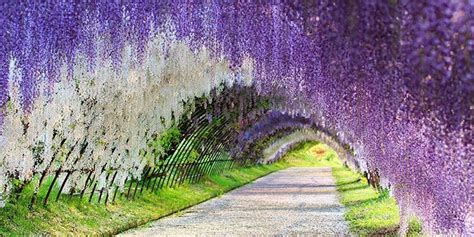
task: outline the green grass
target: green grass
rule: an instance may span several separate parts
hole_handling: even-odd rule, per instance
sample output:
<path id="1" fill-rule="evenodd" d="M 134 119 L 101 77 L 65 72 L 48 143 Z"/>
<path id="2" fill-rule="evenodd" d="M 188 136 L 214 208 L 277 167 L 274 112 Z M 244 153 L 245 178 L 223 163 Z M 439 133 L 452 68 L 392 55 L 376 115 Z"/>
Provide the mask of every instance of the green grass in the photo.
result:
<path id="1" fill-rule="evenodd" d="M 347 207 L 347 211 L 345 215 L 346 220 L 350 223 L 351 230 L 355 233 L 360 235 L 385 234 L 395 234 L 398 229 L 400 218 L 398 208 L 395 199 L 391 197 L 385 192 L 378 192 L 369 186 L 366 179 L 359 174 L 352 171 L 347 168 L 341 167 L 333 167 L 333 174 L 337 181 L 338 190 L 341 195 L 341 203 Z"/>
<path id="2" fill-rule="evenodd" d="M 6 207 L 0 210 L 0 236 L 12 236 L 38 234 L 63 235 L 111 235 L 149 222 L 174 213 L 204 201 L 222 194 L 272 172 L 294 166 L 328 166 L 333 167 L 333 173 L 337 180 L 338 188 L 341 193 L 341 201 L 347 208 L 346 218 L 349 222 L 354 233 L 361 235 L 380 233 L 397 227 L 399 218 L 396 204 L 393 199 L 384 194 L 380 194 L 367 186 L 367 182 L 357 174 L 343 167 L 335 152 L 325 145 L 313 142 L 303 144 L 292 150 L 279 162 L 269 165 L 260 165 L 249 168 L 240 168 L 227 171 L 220 175 L 211 176 L 196 184 L 188 184 L 174 188 L 162 189 L 155 193 L 145 191 L 132 202 L 121 197 L 113 204 L 90 204 L 84 199 L 74 198 L 62 198 L 60 202 L 52 201 L 45 207 L 37 204 L 32 211 L 28 209 L 29 199 L 20 198 L 13 203 L 9 203 Z"/>
<path id="3" fill-rule="evenodd" d="M 336 152 L 326 145 L 321 143 L 315 142 L 307 142 L 299 145 L 286 154 L 278 163 L 289 166 L 306 167 L 342 167 L 342 163 L 339 159 Z"/>

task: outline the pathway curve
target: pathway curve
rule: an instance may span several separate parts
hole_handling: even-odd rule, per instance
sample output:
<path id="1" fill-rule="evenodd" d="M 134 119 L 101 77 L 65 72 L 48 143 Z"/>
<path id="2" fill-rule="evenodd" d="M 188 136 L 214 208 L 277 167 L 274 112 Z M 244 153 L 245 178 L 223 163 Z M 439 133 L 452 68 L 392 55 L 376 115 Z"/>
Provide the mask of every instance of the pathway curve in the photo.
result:
<path id="1" fill-rule="evenodd" d="M 303 235 L 344 236 L 349 235 L 348 227 L 343 217 L 344 209 L 339 202 L 334 179 L 329 167 L 321 168 L 291 168 L 270 174 L 251 183 L 221 196 L 188 209 L 179 215 L 174 215 L 160 219 L 143 228 L 139 228 L 123 233 L 122 236 L 206 236 L 213 235 L 221 236 L 237 235 L 241 236 L 258 235 Z"/>

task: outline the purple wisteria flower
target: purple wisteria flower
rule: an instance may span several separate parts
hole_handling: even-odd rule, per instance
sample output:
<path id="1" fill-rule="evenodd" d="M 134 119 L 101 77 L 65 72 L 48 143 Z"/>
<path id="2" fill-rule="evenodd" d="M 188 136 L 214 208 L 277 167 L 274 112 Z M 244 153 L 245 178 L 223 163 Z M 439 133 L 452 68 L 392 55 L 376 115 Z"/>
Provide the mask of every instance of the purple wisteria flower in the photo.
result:
<path id="1" fill-rule="evenodd" d="M 139 174 L 145 162 L 138 156 L 149 136 L 164 131 L 158 120 L 170 121 L 172 111 L 182 113 L 181 101 L 204 94 L 221 85 L 245 84 L 255 86 L 261 95 L 280 102 L 271 105 L 271 109 L 287 114 L 302 115 L 321 127 L 338 135 L 342 142 L 354 148 L 357 158 L 378 169 L 382 177 L 392 183 L 403 214 L 413 211 L 423 219 L 426 231 L 443 234 L 465 234 L 473 228 L 474 178 L 473 112 L 474 80 L 474 2 L 465 0 L 337 1 L 244 2 L 238 1 L 182 4 L 175 1 L 130 1 L 123 2 L 99 1 L 92 4 L 80 1 L 40 1 L 0 3 L 0 137 L 0 186 L 0 190 L 8 190 L 10 179 L 30 180 L 33 175 L 53 168 L 52 158 L 62 147 L 70 148 L 72 156 L 79 156 L 81 144 L 87 139 L 88 145 L 79 162 L 66 161 L 60 166 L 103 167 L 108 158 L 125 173 L 116 179 L 123 184 L 127 176 Z M 243 134 L 242 140 L 249 141 L 257 130 Z M 271 126 L 263 130 L 279 129 Z"/>

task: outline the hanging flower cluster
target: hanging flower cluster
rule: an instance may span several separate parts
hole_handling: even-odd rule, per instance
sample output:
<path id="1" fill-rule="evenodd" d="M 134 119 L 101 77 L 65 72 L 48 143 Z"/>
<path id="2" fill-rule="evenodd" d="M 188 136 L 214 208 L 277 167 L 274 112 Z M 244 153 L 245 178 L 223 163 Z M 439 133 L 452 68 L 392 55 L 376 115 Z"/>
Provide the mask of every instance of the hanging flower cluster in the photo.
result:
<path id="1" fill-rule="evenodd" d="M 206 94 L 220 83 L 254 85 L 262 95 L 273 96 L 273 109 L 289 114 L 305 116 L 320 127 L 335 133 L 342 143 L 351 145 L 358 159 L 379 170 L 381 177 L 392 184 L 404 218 L 414 211 L 423 219 L 425 231 L 444 234 L 466 234 L 473 228 L 474 198 L 473 136 L 474 52 L 474 2 L 467 0 L 378 1 L 374 0 L 339 1 L 333 0 L 269 3 L 218 2 L 184 4 L 165 1 L 132 1 L 126 3 L 102 2 L 91 4 L 74 2 L 48 3 L 20 3 L 0 5 L 0 118 L 0 181 L 1 193 L 8 191 L 10 176 L 26 181 L 34 174 L 58 165 L 69 166 L 99 167 L 103 159 L 112 159 L 127 172 L 139 171 L 142 161 L 136 157 L 148 137 L 159 133 L 163 129 L 158 122 L 162 116 L 168 122 L 173 110 L 178 115 L 182 109 L 180 101 L 196 95 Z"/>

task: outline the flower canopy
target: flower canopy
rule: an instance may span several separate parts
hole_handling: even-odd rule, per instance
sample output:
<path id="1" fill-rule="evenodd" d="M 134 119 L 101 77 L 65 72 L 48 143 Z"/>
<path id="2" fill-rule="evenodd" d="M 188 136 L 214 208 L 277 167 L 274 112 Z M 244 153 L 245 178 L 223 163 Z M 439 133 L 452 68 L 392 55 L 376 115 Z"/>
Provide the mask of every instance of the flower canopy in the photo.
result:
<path id="1" fill-rule="evenodd" d="M 163 133 L 172 117 L 183 114 L 184 108 L 181 102 L 197 96 L 207 95 L 221 85 L 254 86 L 261 95 L 277 98 L 282 102 L 272 104 L 272 109 L 287 114 L 302 116 L 335 135 L 354 149 L 355 156 L 364 166 L 377 168 L 381 176 L 392 186 L 403 215 L 413 212 L 421 216 L 428 230 L 438 233 L 467 233 L 474 228 L 474 148 L 473 144 L 474 62 L 474 2 L 470 0 L 372 0 L 270 1 L 190 2 L 185 4 L 178 1 L 130 1 L 119 3 L 112 1 L 98 1 L 93 4 L 79 1 L 0 3 L 0 188 L 0 193 L 7 193 L 12 179 L 29 180 L 36 174 L 49 168 L 50 160 L 62 152 L 63 145 L 69 147 L 88 142 L 81 165 L 100 168 L 105 160 L 113 160 L 121 169 L 133 172 L 144 165 L 138 157 L 151 135 Z M 81 151 L 78 145 L 71 153 L 78 155 Z"/>

